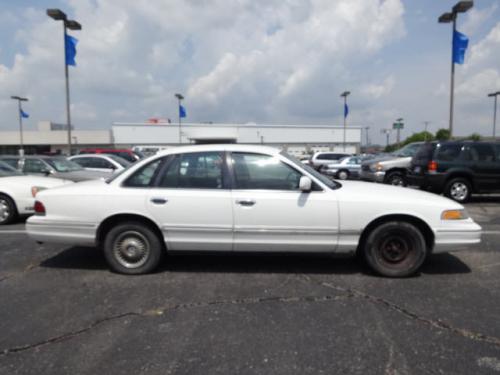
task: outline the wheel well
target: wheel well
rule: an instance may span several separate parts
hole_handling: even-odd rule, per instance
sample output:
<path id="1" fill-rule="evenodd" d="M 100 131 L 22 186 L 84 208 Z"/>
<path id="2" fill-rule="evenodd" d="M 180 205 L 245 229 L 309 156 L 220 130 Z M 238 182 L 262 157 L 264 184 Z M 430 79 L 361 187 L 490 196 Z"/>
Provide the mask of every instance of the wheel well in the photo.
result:
<path id="1" fill-rule="evenodd" d="M 5 197 L 11 201 L 14 207 L 15 213 L 17 216 L 18 212 L 18 211 L 16 203 L 14 199 L 8 194 L 1 192 L 0 193 L 0 197 Z"/>
<path id="2" fill-rule="evenodd" d="M 420 230 L 424 237 L 426 244 L 427 250 L 430 254 L 434 245 L 434 233 L 426 222 L 414 216 L 401 214 L 395 214 L 393 215 L 387 215 L 376 219 L 369 223 L 362 232 L 356 252 L 360 254 L 364 246 L 366 240 L 371 231 L 380 225 L 387 222 L 392 221 L 402 221 L 413 224 Z"/>
<path id="3" fill-rule="evenodd" d="M 97 230 L 96 239 L 96 243 L 99 248 L 104 241 L 106 235 L 111 228 L 120 223 L 127 221 L 134 221 L 142 223 L 146 225 L 154 231 L 163 244 L 165 243 L 163 234 L 157 224 L 150 219 L 141 215 L 135 214 L 116 214 L 105 219 L 99 226 Z"/>
<path id="4" fill-rule="evenodd" d="M 455 178 L 463 178 L 465 179 L 471 184 L 473 192 L 474 191 L 476 191 L 476 187 L 474 183 L 474 180 L 470 174 L 463 172 L 453 172 L 447 177 L 445 181 L 445 185 L 447 185 L 449 182 L 450 181 Z"/>

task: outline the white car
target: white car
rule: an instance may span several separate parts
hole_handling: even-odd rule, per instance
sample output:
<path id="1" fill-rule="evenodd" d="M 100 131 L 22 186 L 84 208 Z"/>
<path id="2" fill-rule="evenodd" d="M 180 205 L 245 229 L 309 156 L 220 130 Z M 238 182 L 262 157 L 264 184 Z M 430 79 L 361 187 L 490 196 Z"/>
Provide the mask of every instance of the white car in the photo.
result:
<path id="1" fill-rule="evenodd" d="M 53 190 L 42 191 L 37 195 L 36 212 L 27 222 L 27 231 L 36 241 L 98 246 L 102 247 L 109 266 L 115 271 L 128 274 L 147 273 L 156 268 L 165 252 L 200 251 L 357 253 L 363 256 L 374 270 L 382 275 L 400 277 L 415 273 L 430 253 L 457 249 L 459 245 L 480 243 L 481 227 L 468 217 L 464 207 L 449 199 L 421 191 L 354 181 L 335 182 L 279 150 L 261 146 L 231 145 L 204 145 L 173 148 L 136 163 L 122 173 L 107 181 L 88 181 Z"/>
<path id="2" fill-rule="evenodd" d="M 87 170 L 91 170 L 95 171 L 113 173 L 119 172 L 132 164 L 128 161 L 120 157 L 114 155 L 98 154 L 81 154 L 68 157 L 68 159 L 76 163 L 82 167 Z"/>
<path id="3" fill-rule="evenodd" d="M 34 213 L 35 194 L 39 191 L 50 188 L 63 185 L 70 182 L 65 180 L 46 177 L 31 176 L 25 175 L 19 172 L 6 163 L 0 161 L 0 225 L 8 224 L 14 220 L 19 216 L 26 215 L 30 215 Z"/>

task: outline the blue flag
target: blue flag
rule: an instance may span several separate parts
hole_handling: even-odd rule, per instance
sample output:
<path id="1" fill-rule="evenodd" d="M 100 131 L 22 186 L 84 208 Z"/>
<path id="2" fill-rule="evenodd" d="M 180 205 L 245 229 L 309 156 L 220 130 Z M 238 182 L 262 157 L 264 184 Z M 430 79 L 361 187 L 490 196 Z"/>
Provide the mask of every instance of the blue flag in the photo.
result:
<path id="1" fill-rule="evenodd" d="M 179 117 L 181 118 L 185 118 L 187 116 L 185 107 L 181 105 L 179 105 Z"/>
<path id="2" fill-rule="evenodd" d="M 65 37 L 65 59 L 66 65 L 76 66 L 76 64 L 75 57 L 77 52 L 76 50 L 76 46 L 78 42 L 78 40 L 70 35 L 66 34 Z"/>
<path id="3" fill-rule="evenodd" d="M 466 50 L 468 46 L 469 41 L 467 36 L 457 31 L 454 31 L 453 38 L 453 63 L 462 64 L 464 63 L 464 59 Z"/>
<path id="4" fill-rule="evenodd" d="M 29 118 L 29 114 L 25 112 L 21 109 L 20 110 L 20 114 L 22 118 Z"/>
<path id="5" fill-rule="evenodd" d="M 347 118 L 349 111 L 349 109 L 346 103 L 344 106 L 344 118 Z"/>

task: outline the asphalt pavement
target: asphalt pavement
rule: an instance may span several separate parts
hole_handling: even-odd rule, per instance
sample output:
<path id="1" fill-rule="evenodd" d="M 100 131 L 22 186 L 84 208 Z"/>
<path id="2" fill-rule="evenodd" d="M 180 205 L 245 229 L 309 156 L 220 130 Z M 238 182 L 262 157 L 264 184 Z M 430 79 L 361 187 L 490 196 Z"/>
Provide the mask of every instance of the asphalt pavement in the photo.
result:
<path id="1" fill-rule="evenodd" d="M 464 251 L 432 256 L 417 276 L 403 279 L 389 279 L 376 276 L 353 259 L 298 255 L 290 256 L 187 255 L 168 257 L 159 272 L 143 276 L 123 276 L 109 272 L 102 255 L 97 249 L 55 245 L 38 245 L 25 234 L 23 221 L 0 228 L 0 374 L 358 374 L 499 374 L 500 367 L 500 196 L 477 197 L 467 207 L 472 217 L 484 227 L 483 243 Z"/>

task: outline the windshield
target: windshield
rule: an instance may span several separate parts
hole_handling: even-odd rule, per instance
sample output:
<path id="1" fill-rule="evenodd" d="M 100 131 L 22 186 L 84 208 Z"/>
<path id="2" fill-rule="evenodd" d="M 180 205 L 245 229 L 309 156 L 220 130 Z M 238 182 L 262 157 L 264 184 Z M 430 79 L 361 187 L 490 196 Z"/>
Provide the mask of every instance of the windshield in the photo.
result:
<path id="1" fill-rule="evenodd" d="M 0 162 L 0 177 L 18 176 L 23 174 L 19 172 L 15 169 L 6 163 L 1 161 Z"/>
<path id="2" fill-rule="evenodd" d="M 393 152 L 394 155 L 404 157 L 410 157 L 414 155 L 421 145 L 420 143 L 416 144 L 409 144 Z"/>
<path id="3" fill-rule="evenodd" d="M 336 189 L 340 187 L 341 185 L 331 180 L 327 177 L 321 174 L 314 169 L 308 165 L 301 162 L 294 157 L 290 155 L 283 151 L 281 151 L 280 154 L 285 157 L 295 165 L 301 169 L 305 169 L 308 173 L 312 175 L 319 180 L 324 184 L 331 189 Z"/>
<path id="4" fill-rule="evenodd" d="M 113 155 L 108 155 L 109 158 L 113 160 L 119 164 L 123 167 L 126 168 L 132 164 L 128 161 L 120 157 Z"/>
<path id="5" fill-rule="evenodd" d="M 83 167 L 76 163 L 72 161 L 68 160 L 64 158 L 51 158 L 47 159 L 44 159 L 49 165 L 53 167 L 56 171 L 61 172 L 67 172 L 80 171 L 84 169 Z"/>

